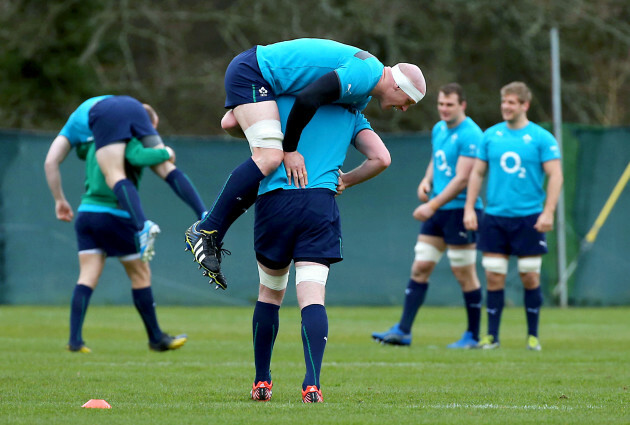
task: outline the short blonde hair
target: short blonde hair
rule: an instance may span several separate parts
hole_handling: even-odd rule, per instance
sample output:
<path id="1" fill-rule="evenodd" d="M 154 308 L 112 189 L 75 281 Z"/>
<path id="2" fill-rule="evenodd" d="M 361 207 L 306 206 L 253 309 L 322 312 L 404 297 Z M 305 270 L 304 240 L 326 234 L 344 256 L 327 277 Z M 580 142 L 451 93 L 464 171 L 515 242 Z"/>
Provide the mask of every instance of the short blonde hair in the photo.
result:
<path id="1" fill-rule="evenodd" d="M 530 90 L 525 83 L 519 81 L 515 81 L 508 84 L 501 88 L 500 92 L 502 97 L 508 94 L 512 94 L 516 95 L 521 103 L 531 102 L 532 98 L 532 94 Z"/>

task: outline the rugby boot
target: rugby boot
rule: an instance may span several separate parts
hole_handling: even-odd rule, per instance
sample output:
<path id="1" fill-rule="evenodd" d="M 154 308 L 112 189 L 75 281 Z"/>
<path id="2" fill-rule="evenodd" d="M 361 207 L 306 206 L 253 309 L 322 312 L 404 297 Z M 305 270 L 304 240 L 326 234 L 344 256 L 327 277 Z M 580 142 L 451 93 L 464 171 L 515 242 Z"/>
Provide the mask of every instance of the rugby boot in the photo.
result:
<path id="1" fill-rule="evenodd" d="M 91 349 L 87 347 L 87 346 L 83 344 L 77 345 L 68 344 L 66 347 L 67 350 L 71 352 L 86 353 L 84 354 L 91 353 Z"/>
<path id="2" fill-rule="evenodd" d="M 149 342 L 149 347 L 151 350 L 160 352 L 177 349 L 181 347 L 186 343 L 187 339 L 187 335 L 183 334 L 175 336 L 172 336 L 166 333 L 163 333 L 162 338 L 157 343 Z"/>
<path id="3" fill-rule="evenodd" d="M 302 399 L 303 403 L 320 403 L 324 401 L 322 395 L 321 390 L 319 390 L 317 386 L 313 385 L 309 385 L 305 390 L 302 390 Z"/>
<path id="4" fill-rule="evenodd" d="M 448 345 L 447 348 L 458 349 L 463 349 L 476 348 L 478 341 L 473 338 L 473 332 L 467 331 L 462 335 L 461 339 L 455 342 Z"/>
<path id="5" fill-rule="evenodd" d="M 499 341 L 495 341 L 495 339 L 493 335 L 487 335 L 483 337 L 482 337 L 478 344 L 477 344 L 476 348 L 485 349 L 496 349 L 500 347 L 500 345 Z"/>
<path id="6" fill-rule="evenodd" d="M 537 337 L 532 335 L 529 335 L 527 341 L 527 348 L 528 350 L 539 351 L 542 349 L 539 341 Z"/>
<path id="7" fill-rule="evenodd" d="M 384 332 L 378 333 L 372 333 L 372 338 L 376 341 L 382 344 L 398 345 L 405 346 L 409 346 L 411 343 L 412 337 L 410 333 L 407 334 L 400 330 L 398 322 L 388 330 Z"/>
<path id="8" fill-rule="evenodd" d="M 250 395 L 252 400 L 265 402 L 270 400 L 272 396 L 272 389 L 273 383 L 265 381 L 261 381 L 254 383 Z"/>
<path id="9" fill-rule="evenodd" d="M 147 262 L 153 258 L 155 254 L 155 240 L 157 236 L 160 232 L 159 226 L 155 223 L 149 220 L 144 221 L 144 226 L 142 230 L 136 233 L 136 238 L 140 253 L 142 261 Z"/>
<path id="10" fill-rule="evenodd" d="M 198 229 L 199 220 L 189 227 L 185 233 L 186 251 L 190 250 L 194 257 L 194 261 L 199 264 L 199 268 L 204 270 L 203 275 L 210 278 L 209 284 L 216 284 L 218 288 L 227 289 L 227 281 L 225 277 L 221 272 L 220 267 L 223 253 L 230 255 L 229 251 L 221 248 L 223 244 L 217 244 L 217 230 L 209 231 Z"/>

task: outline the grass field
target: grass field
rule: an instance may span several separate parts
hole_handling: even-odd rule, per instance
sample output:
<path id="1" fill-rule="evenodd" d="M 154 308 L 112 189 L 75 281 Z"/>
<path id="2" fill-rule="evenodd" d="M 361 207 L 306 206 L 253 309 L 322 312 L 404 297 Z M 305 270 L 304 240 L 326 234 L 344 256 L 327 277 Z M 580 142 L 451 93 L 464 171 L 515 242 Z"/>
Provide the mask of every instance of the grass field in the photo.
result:
<path id="1" fill-rule="evenodd" d="M 384 330 L 398 319 L 400 308 L 328 308 L 330 329 L 322 376 L 323 405 L 303 405 L 299 391 L 304 372 L 297 306 L 285 306 L 281 311 L 281 324 L 272 364 L 274 395 L 270 403 L 256 403 L 248 399 L 254 372 L 251 338 L 251 308 L 211 308 L 157 307 L 163 329 L 172 333 L 188 332 L 188 345 L 177 351 L 161 353 L 149 352 L 141 322 L 132 306 L 89 308 L 83 333 L 92 354 L 69 353 L 64 350 L 67 334 L 68 308 L 0 306 L 0 424 L 356 424 L 519 424 L 630 424 L 630 309 L 543 309 L 541 333 L 542 352 L 525 351 L 525 323 L 523 310 L 515 307 L 504 311 L 501 349 L 454 351 L 444 347 L 461 335 L 464 312 L 459 308 L 422 308 L 416 321 L 412 347 L 382 346 L 371 341 L 370 332 Z M 84 409 L 80 406 L 90 399 L 106 399 L 113 409 Z"/>

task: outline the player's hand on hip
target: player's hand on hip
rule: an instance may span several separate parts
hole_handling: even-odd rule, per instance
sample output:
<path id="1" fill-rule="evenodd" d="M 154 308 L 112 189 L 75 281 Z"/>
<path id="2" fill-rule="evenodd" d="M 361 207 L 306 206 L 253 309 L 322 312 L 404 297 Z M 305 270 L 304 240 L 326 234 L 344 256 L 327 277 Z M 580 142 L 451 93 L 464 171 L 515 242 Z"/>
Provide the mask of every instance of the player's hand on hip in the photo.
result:
<path id="1" fill-rule="evenodd" d="M 304 157 L 299 152 L 296 151 L 292 152 L 284 152 L 284 164 L 289 185 L 293 184 L 297 187 L 305 188 L 308 183 L 307 172 L 305 166 Z"/>
<path id="2" fill-rule="evenodd" d="M 467 209 L 467 207 L 464 211 L 464 215 L 463 220 L 464 225 L 467 230 L 475 231 L 478 230 L 478 224 L 476 212 L 472 209 Z"/>
<path id="3" fill-rule="evenodd" d="M 343 180 L 343 176 L 344 174 L 339 168 L 338 173 L 338 181 L 336 189 L 336 196 L 337 196 L 341 195 L 346 188 L 346 186 Z"/>
<path id="4" fill-rule="evenodd" d="M 65 200 L 61 200 L 56 202 L 55 210 L 57 219 L 62 221 L 71 222 L 74 216 L 72 208 L 69 203 Z"/>

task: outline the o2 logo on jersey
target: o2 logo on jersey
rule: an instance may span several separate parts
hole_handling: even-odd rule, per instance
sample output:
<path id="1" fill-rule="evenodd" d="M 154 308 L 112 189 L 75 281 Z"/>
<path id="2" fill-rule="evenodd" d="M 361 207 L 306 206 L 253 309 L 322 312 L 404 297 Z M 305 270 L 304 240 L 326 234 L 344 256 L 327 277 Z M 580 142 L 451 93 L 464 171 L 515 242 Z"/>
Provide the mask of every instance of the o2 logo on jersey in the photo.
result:
<path id="1" fill-rule="evenodd" d="M 516 152 L 512 152 L 508 151 L 501 156 L 500 163 L 501 168 L 508 174 L 513 174 L 518 173 L 518 178 L 526 178 L 526 169 L 521 166 L 522 162 L 521 158 Z"/>
<path id="2" fill-rule="evenodd" d="M 437 150 L 435 154 L 435 157 L 436 169 L 443 172 L 448 177 L 452 177 L 452 174 L 453 175 L 451 166 L 448 165 L 445 152 L 442 150 Z"/>

